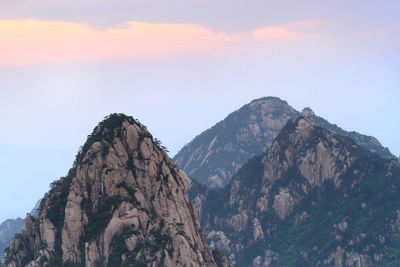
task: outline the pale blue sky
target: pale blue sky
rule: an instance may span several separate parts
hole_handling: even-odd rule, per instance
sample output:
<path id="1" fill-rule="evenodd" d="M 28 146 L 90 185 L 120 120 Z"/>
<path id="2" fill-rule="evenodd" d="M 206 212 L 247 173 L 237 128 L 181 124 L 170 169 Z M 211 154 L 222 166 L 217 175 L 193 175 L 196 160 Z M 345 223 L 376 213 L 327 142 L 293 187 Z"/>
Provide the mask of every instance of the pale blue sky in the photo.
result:
<path id="1" fill-rule="evenodd" d="M 123 112 L 138 119 L 169 148 L 171 156 L 194 137 L 252 99 L 264 96 L 278 96 L 299 110 L 308 105 L 319 115 L 347 130 L 354 130 L 376 137 L 396 155 L 400 154 L 399 124 L 400 108 L 400 33 L 399 5 L 397 1 L 351 1 L 337 1 L 322 5 L 320 1 L 261 1 L 208 1 L 184 0 L 160 1 L 96 1 L 96 12 L 92 11 L 94 1 L 47 1 L 27 0 L 10 2 L 1 0 L 0 21 L 23 19 L 73 21 L 104 29 L 129 21 L 160 23 L 196 24 L 215 32 L 232 36 L 238 34 L 234 41 L 218 43 L 190 43 L 190 46 L 211 46 L 200 53 L 195 50 L 180 54 L 151 55 L 138 58 L 115 58 L 53 61 L 0 65 L 0 112 L 1 116 L 0 153 L 0 221 L 10 217 L 23 216 L 47 190 L 51 182 L 66 174 L 74 159 L 76 152 L 96 124 L 111 112 Z M 247 33 L 266 27 L 279 27 L 302 31 L 289 38 L 270 39 L 259 42 L 247 37 Z M 310 26 L 298 26 L 300 22 L 317 21 Z M 0 35 L 0 46 L 4 44 Z"/>

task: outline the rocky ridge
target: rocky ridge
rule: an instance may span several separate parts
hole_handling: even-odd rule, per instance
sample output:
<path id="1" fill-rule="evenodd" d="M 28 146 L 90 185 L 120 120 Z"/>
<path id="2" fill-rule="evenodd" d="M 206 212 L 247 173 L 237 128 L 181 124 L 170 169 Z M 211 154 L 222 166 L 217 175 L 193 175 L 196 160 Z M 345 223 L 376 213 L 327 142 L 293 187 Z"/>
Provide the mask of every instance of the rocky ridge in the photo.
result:
<path id="1" fill-rule="evenodd" d="M 291 107 L 286 102 L 274 97 L 267 97 L 255 100 L 232 113 L 225 119 L 201 134 L 188 144 L 184 146 L 174 158 L 174 160 L 181 169 L 186 172 L 188 176 L 211 188 L 221 188 L 229 182 L 231 178 L 242 165 L 250 158 L 265 151 L 285 124 L 287 120 L 299 113 Z"/>
<path id="2" fill-rule="evenodd" d="M 203 207 L 202 224 L 206 232 L 206 238 L 211 247 L 217 248 L 229 255 L 232 262 L 237 266 L 345 266 L 395 265 L 400 262 L 400 245 L 399 225 L 400 203 L 396 194 L 400 189 L 400 164 L 395 159 L 382 159 L 378 154 L 369 152 L 351 139 L 328 131 L 316 125 L 312 113 L 304 112 L 302 116 L 292 118 L 282 130 L 265 154 L 252 158 L 237 173 L 227 187 L 221 190 L 210 191 Z"/>
<path id="3" fill-rule="evenodd" d="M 12 240 L 16 234 L 17 234 L 23 229 L 24 225 L 24 221 L 21 217 L 16 219 L 9 219 L 5 220 L 1 225 L 0 223 L 0 252 L 2 253 L 7 248 L 8 248 Z M 37 209 L 39 208 L 40 200 L 35 204 L 35 206 L 30 212 L 31 216 L 36 216 Z M 5 258 L 6 254 L 0 256 L 0 266 L 5 263 Z"/>
<path id="4" fill-rule="evenodd" d="M 222 121 L 193 139 L 190 143 L 184 146 L 174 158 L 174 160 L 181 169 L 186 172 L 188 176 L 205 185 L 210 188 L 221 188 L 227 184 L 240 167 L 244 164 L 252 157 L 263 153 L 272 143 L 280 131 L 285 125 L 288 120 L 301 114 L 287 103 L 287 102 L 275 97 L 265 97 L 255 100 L 229 115 Z M 381 157 L 388 158 L 395 158 L 388 149 L 382 146 L 376 138 L 360 134 L 356 132 L 348 132 L 318 116 L 309 108 L 304 108 L 303 114 L 313 118 L 316 124 L 334 133 L 351 138 L 357 143 L 372 152 L 378 153 Z"/>
<path id="5" fill-rule="evenodd" d="M 15 218 L 17 219 L 9 219 L 0 224 L 0 251 L 1 255 L 0 260 L 0 265 L 4 262 L 5 258 L 5 254 L 3 257 L 3 253 L 8 246 L 15 235 L 16 234 L 20 232 L 24 225 L 24 220 L 20 218 Z"/>
<path id="6" fill-rule="evenodd" d="M 371 152 L 376 153 L 383 158 L 390 159 L 396 158 L 390 151 L 387 147 L 383 147 L 381 143 L 375 137 L 371 136 L 364 135 L 354 131 L 350 131 L 348 132 L 344 130 L 335 124 L 331 124 L 326 120 L 321 117 L 317 116 L 310 108 L 306 108 L 302 110 L 302 114 L 308 114 L 308 116 L 312 117 L 316 125 L 320 126 L 336 134 L 350 138 L 356 142 L 359 145 Z"/>
<path id="7" fill-rule="evenodd" d="M 158 140 L 154 139 L 144 126 L 132 118 L 121 114 L 112 114 L 96 127 L 78 154 L 73 167 L 67 176 L 53 183 L 50 191 L 42 200 L 36 216 L 27 215 L 24 229 L 11 243 L 5 263 L 10 267 L 31 266 L 207 266 L 229 266 L 229 263 L 223 255 L 208 248 L 205 243 L 202 230 L 198 219 L 186 192 L 183 179 L 177 167 L 163 150 Z"/>

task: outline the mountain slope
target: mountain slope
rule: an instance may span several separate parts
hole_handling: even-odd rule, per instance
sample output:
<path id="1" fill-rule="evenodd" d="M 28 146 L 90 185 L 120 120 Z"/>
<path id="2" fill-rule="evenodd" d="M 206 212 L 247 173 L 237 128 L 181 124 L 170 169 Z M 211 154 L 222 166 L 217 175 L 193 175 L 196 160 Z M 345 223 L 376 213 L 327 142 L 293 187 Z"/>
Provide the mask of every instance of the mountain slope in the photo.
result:
<path id="1" fill-rule="evenodd" d="M 232 113 L 226 118 L 211 128 L 205 131 L 195 138 L 188 144 L 184 146 L 174 158 L 174 160 L 181 169 L 187 173 L 190 177 L 211 188 L 221 188 L 228 183 L 237 170 L 252 157 L 263 153 L 272 143 L 279 132 L 290 118 L 301 114 L 291 107 L 287 102 L 275 97 L 264 97 L 255 100 Z M 303 112 L 314 118 L 316 124 L 333 132 L 351 138 L 360 145 L 372 152 L 378 153 L 381 157 L 388 158 L 394 157 L 387 148 L 382 147 L 378 140 L 373 137 L 367 136 L 354 132 L 348 132 L 330 123 L 324 119 L 315 115 L 310 108 L 305 108 Z"/>
<path id="2" fill-rule="evenodd" d="M 42 200 L 36 217 L 26 216 L 24 230 L 12 241 L 6 260 L 7 266 L 181 266 L 230 266 L 224 256 L 207 248 L 199 222 L 187 195 L 183 180 L 176 166 L 160 146 L 158 141 L 154 140 L 146 128 L 132 118 L 121 114 L 112 114 L 97 126 L 77 155 L 74 165 L 67 176 L 53 183 L 50 191 Z"/>
<path id="3" fill-rule="evenodd" d="M 357 132 L 353 131 L 348 132 L 342 129 L 336 125 L 330 123 L 321 117 L 315 115 L 313 111 L 309 108 L 305 108 L 301 113 L 309 114 L 313 119 L 316 125 L 320 126 L 332 132 L 352 139 L 359 145 L 371 152 L 377 153 L 379 155 L 383 158 L 387 158 L 389 159 L 396 157 L 391 153 L 387 147 L 383 147 L 379 141 L 375 137 L 363 135 Z"/>
<path id="4" fill-rule="evenodd" d="M 400 261 L 400 201 L 398 194 L 400 187 L 400 166 L 397 160 L 383 159 L 376 154 L 369 152 L 350 139 L 330 132 L 315 125 L 312 117 L 302 116 L 291 119 L 279 134 L 265 155 L 252 158 L 238 172 L 226 188 L 209 192 L 204 208 L 202 224 L 205 229 L 208 242 L 228 254 L 237 266 L 367 266 L 371 265 L 396 266 Z"/>
<path id="5" fill-rule="evenodd" d="M 226 119 L 218 123 L 198 136 L 192 141 L 181 149 L 174 159 L 178 166 L 194 179 L 212 188 L 218 187 L 222 187 L 228 183 L 234 173 L 250 158 L 265 151 L 289 118 L 298 115 L 298 112 L 288 105 L 286 102 L 274 97 L 267 97 L 255 100 L 229 115 Z"/>

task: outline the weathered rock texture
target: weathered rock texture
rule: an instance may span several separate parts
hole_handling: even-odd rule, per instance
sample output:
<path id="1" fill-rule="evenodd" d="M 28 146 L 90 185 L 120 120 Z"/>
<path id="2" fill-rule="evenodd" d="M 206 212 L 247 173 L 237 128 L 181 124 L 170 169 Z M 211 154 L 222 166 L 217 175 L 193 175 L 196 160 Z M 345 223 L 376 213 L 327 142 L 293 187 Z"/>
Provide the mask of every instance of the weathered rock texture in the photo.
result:
<path id="1" fill-rule="evenodd" d="M 221 188 L 229 182 L 234 173 L 250 158 L 265 151 L 285 124 L 287 120 L 299 113 L 286 103 L 286 102 L 274 97 L 268 97 L 255 100 L 229 115 L 228 117 L 200 135 L 184 147 L 181 150 L 174 158 L 174 160 L 180 168 L 186 172 L 190 177 L 211 188 Z"/>
<path id="2" fill-rule="evenodd" d="M 153 139 L 145 127 L 130 117 L 119 114 L 112 114 L 95 128 L 78 155 L 74 165 L 67 176 L 52 184 L 52 188 L 42 201 L 36 217 L 27 216 L 24 229 L 11 244 L 6 260 L 9 267 L 34 266 L 230 266 L 223 254 L 213 252 L 206 246 L 199 221 L 187 195 L 182 176 L 173 162 L 161 148 L 159 142 Z"/>
<path id="3" fill-rule="evenodd" d="M 211 188 L 221 188 L 228 183 L 237 170 L 252 157 L 263 153 L 271 144 L 288 120 L 301 114 L 286 102 L 274 97 L 264 97 L 253 101 L 232 113 L 226 118 L 211 128 L 203 132 L 188 144 L 184 146 L 174 158 L 174 160 L 180 168 L 186 172 L 188 176 Z M 382 147 L 378 140 L 373 137 L 367 136 L 354 132 L 348 132 L 315 115 L 311 109 L 307 108 L 303 110 L 304 117 L 312 117 L 317 125 L 321 126 L 334 133 L 351 138 L 357 143 L 372 152 L 378 153 L 381 157 L 388 158 L 394 157 L 387 148 Z"/>
<path id="4" fill-rule="evenodd" d="M 349 138 L 333 133 L 315 125 L 313 117 L 306 113 L 301 116 L 290 119 L 265 154 L 253 158 L 244 165 L 224 189 L 209 191 L 202 210 L 202 223 L 210 246 L 219 249 L 229 256 L 234 266 L 368 266 L 373 264 L 385 266 L 397 266 L 400 261 L 400 237 L 399 233 L 400 203 L 398 195 L 400 188 L 400 165 L 396 159 L 382 159 L 378 154 L 369 152 Z"/>
<path id="5" fill-rule="evenodd" d="M 0 224 L 0 265 L 1 267 L 3 263 L 4 265 L 6 253 L 3 254 L 3 250 L 4 252 L 9 246 L 15 235 L 19 233 L 24 227 L 24 219 L 20 218 L 16 218 L 18 219 L 8 219 L 4 221 L 4 222 Z M 35 217 L 36 215 L 37 210 L 39 207 L 40 201 L 38 201 L 35 206 L 30 212 L 31 215 Z"/>
<path id="6" fill-rule="evenodd" d="M 9 245 L 14 236 L 22 230 L 24 226 L 24 220 L 20 218 L 16 218 L 18 219 L 9 219 L 0 224 L 0 265 L 4 262 L 5 258 L 4 257 L 5 255 L 3 253 L 4 251 Z"/>

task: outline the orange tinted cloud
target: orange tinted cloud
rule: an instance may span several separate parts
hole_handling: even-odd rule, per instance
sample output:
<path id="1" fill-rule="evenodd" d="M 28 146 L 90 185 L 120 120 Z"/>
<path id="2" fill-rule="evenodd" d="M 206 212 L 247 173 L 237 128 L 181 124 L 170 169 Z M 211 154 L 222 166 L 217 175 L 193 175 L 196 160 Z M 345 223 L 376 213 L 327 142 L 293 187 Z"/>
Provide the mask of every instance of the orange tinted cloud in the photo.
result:
<path id="1" fill-rule="evenodd" d="M 273 40 L 291 40 L 304 39 L 305 35 L 291 30 L 285 26 L 268 27 L 256 30 L 248 34 L 230 34 L 215 32 L 200 25 L 190 24 L 155 24 L 140 22 L 130 22 L 120 26 L 103 30 L 99 30 L 86 25 L 77 23 L 34 20 L 0 20 L 0 66 L 19 65 L 52 62 L 85 60 L 131 58 L 147 56 L 190 54 L 208 51 L 215 48 L 220 44 L 240 42 L 268 41 Z"/>
<path id="2" fill-rule="evenodd" d="M 113 58 L 135 56 L 169 54 L 180 54 L 204 50 L 209 43 L 230 41 L 230 37 L 222 33 L 216 33 L 201 26 L 188 24 L 155 24 L 136 22 L 130 22 L 119 27 L 107 29 L 103 31 L 92 28 L 87 25 L 67 22 L 61 22 L 30 20 L 0 21 L 0 65 L 27 64 L 41 62 L 56 61 Z"/>
<path id="3" fill-rule="evenodd" d="M 308 30 L 311 28 L 315 28 L 323 24 L 325 22 L 321 20 L 307 20 L 303 21 L 296 21 L 277 26 L 266 27 L 254 30 L 251 34 L 255 40 L 261 40 L 289 41 L 298 40 L 321 39 L 326 39 L 327 36 L 319 34 L 312 33 L 301 31 L 299 30 Z"/>

